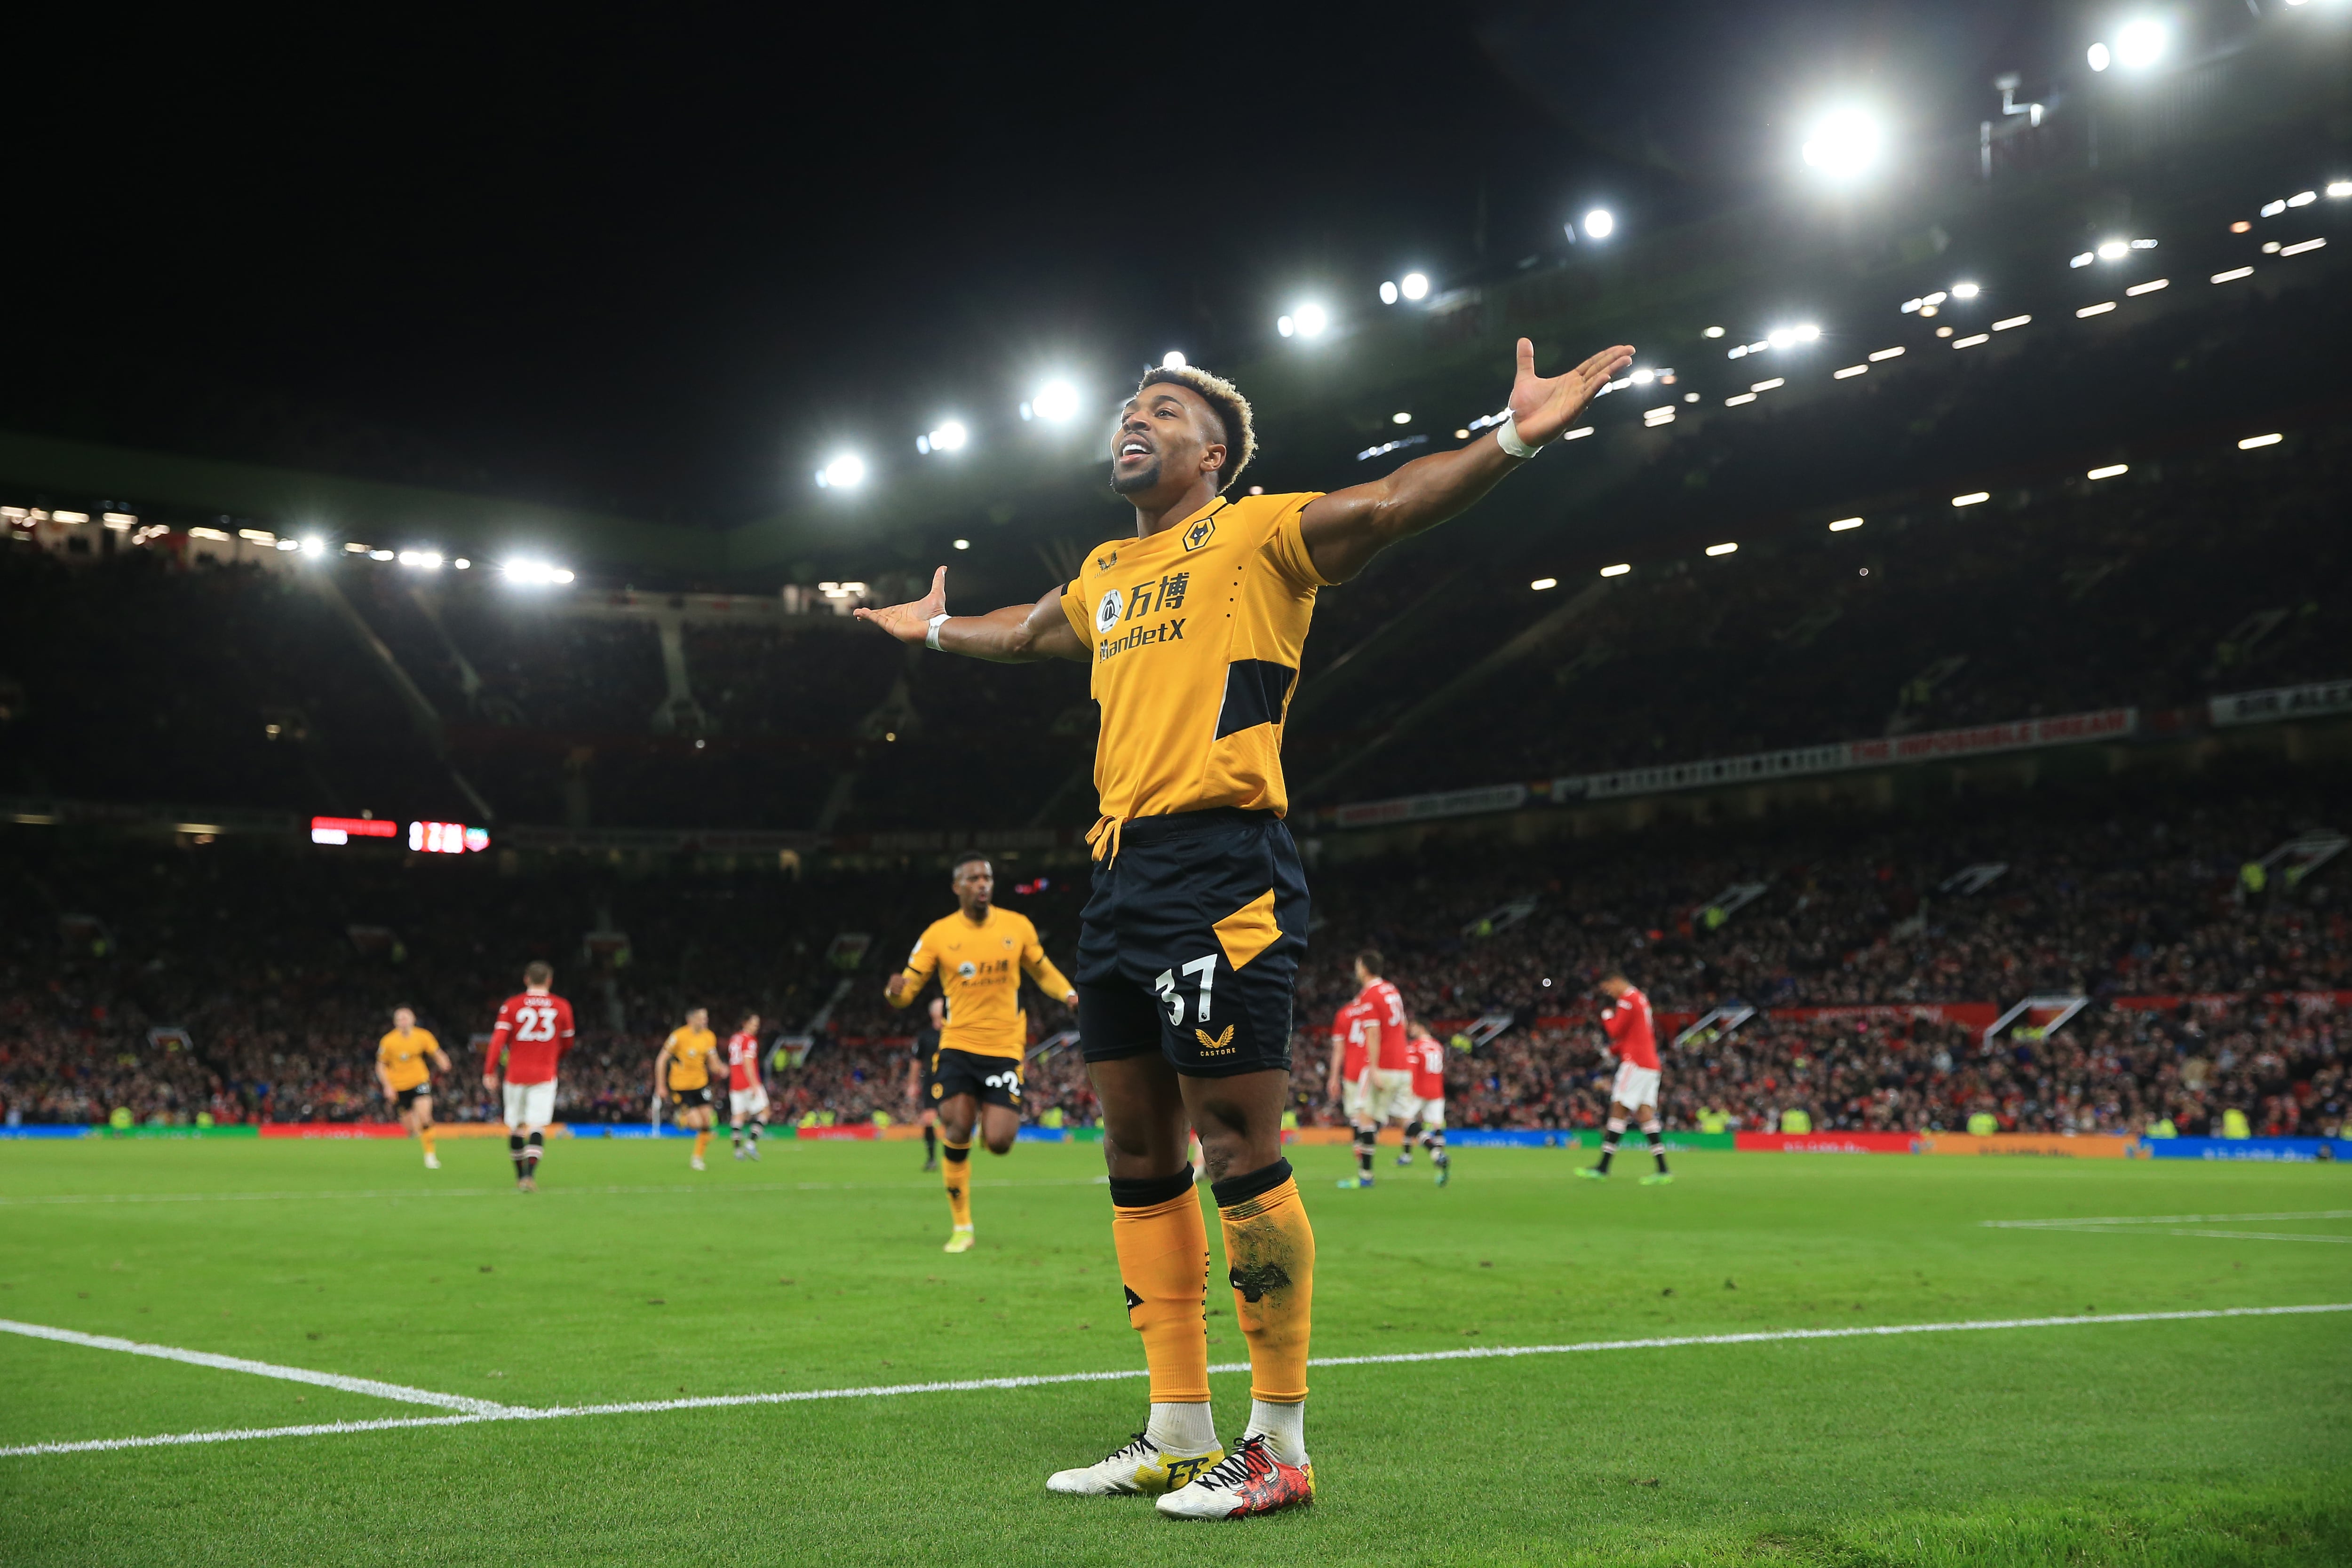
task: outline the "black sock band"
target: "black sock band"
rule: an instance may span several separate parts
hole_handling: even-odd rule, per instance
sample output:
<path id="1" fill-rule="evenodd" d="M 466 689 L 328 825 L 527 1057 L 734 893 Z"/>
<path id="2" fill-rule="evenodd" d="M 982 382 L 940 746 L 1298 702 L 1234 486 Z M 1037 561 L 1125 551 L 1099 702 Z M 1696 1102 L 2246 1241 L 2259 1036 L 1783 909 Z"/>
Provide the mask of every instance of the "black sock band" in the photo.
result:
<path id="1" fill-rule="evenodd" d="M 969 1160 L 971 1150 L 971 1145 L 960 1146 L 950 1144 L 946 1144 L 943 1148 L 944 1158 L 950 1164 L 962 1164 Z"/>
<path id="2" fill-rule="evenodd" d="M 1129 1208 L 1151 1207 L 1168 1202 L 1191 1190 L 1194 1185 L 1194 1172 L 1188 1163 L 1175 1173 L 1164 1177 L 1124 1178 L 1114 1176 L 1109 1178 L 1110 1192 L 1115 1207 Z"/>
<path id="3" fill-rule="evenodd" d="M 1255 1198 L 1293 1178 L 1293 1170 L 1286 1158 L 1278 1158 L 1276 1162 L 1259 1170 L 1213 1183 L 1213 1193 L 1219 1208 L 1228 1208 Z"/>
<path id="4" fill-rule="evenodd" d="M 528 1137 L 528 1143 L 531 1150 L 535 1153 L 543 1149 L 544 1136 L 543 1131 L 532 1131 Z"/>
<path id="5" fill-rule="evenodd" d="M 510 1132 L 508 1139 L 511 1155 L 520 1155 L 523 1149 L 525 1141 L 521 1133 Z"/>

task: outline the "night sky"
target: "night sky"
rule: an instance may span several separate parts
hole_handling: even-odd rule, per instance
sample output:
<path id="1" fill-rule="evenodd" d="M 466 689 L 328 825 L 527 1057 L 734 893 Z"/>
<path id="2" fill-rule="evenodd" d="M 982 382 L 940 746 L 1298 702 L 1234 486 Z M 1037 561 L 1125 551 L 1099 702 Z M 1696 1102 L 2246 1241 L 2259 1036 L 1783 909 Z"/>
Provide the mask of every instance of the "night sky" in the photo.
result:
<path id="1" fill-rule="evenodd" d="M 1865 86 L 1916 135 L 1974 129 L 1991 75 L 2074 47 L 2050 5 L 1685 2 L 1643 5 L 1182 6 L 824 8 L 417 18 L 391 11 L 262 24 L 213 11 L 136 24 L 110 16 L 20 67 L 11 103 L 3 426 L 507 493 L 705 525 L 739 523 L 793 498 L 835 440 L 908 441 L 942 412 L 1009 409 L 1048 371 L 1076 362 L 1118 376 L 1174 347 L 1212 366 L 1258 352 L 1276 313 L 1307 288 L 1360 292 L 1417 264 L 1447 283 L 1561 247 L 1560 222 L 1599 201 L 1652 225 L 1751 195 L 1785 159 L 1798 117 L 1832 87 Z"/>

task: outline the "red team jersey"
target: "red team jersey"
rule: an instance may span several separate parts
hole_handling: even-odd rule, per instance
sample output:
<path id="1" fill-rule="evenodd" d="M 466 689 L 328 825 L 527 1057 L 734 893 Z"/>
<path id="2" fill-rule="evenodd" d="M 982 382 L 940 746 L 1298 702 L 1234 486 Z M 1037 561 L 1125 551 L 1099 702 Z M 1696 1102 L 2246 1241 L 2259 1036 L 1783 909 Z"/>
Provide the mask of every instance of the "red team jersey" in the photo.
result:
<path id="1" fill-rule="evenodd" d="M 1601 1022 L 1615 1052 L 1623 1062 L 1641 1069 L 1656 1071 L 1660 1067 L 1648 998 L 1639 988 L 1629 988 L 1622 997 L 1602 1007 Z"/>
<path id="2" fill-rule="evenodd" d="M 1372 981 L 1359 996 L 1356 1005 L 1366 1009 L 1368 1019 L 1381 1026 L 1376 1067 L 1383 1071 L 1407 1071 L 1411 1065 L 1411 1044 L 1407 1030 L 1406 1010 L 1400 990 L 1385 979 Z"/>
<path id="3" fill-rule="evenodd" d="M 1412 1094 L 1419 1100 L 1442 1100 L 1444 1096 L 1444 1045 L 1432 1036 L 1411 1041 Z"/>
<path id="4" fill-rule="evenodd" d="M 554 1081 L 559 1059 L 573 1043 L 574 1023 L 570 1002 L 555 995 L 526 993 L 510 997 L 499 1009 L 486 1057 L 488 1065 L 495 1068 L 502 1050 L 506 1051 L 505 1081 L 516 1084 L 532 1084 Z"/>
<path id="5" fill-rule="evenodd" d="M 1352 1082 L 1361 1078 L 1366 1071 L 1364 1035 L 1360 1025 L 1368 1014 L 1360 998 L 1344 1005 L 1336 1013 L 1332 1028 L 1332 1036 L 1344 1041 L 1342 1077 L 1344 1082 Z"/>
<path id="6" fill-rule="evenodd" d="M 760 1050 L 758 1037 L 746 1032 L 739 1031 L 730 1035 L 726 1043 L 730 1091 L 746 1092 L 759 1086 L 757 1067 Z"/>

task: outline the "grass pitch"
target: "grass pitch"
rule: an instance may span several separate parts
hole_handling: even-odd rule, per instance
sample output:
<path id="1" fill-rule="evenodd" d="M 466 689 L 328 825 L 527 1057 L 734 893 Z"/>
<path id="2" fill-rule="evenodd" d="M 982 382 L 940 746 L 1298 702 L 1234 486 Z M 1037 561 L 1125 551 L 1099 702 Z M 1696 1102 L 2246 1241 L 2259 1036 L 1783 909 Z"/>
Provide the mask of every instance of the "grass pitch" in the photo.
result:
<path id="1" fill-rule="evenodd" d="M 0 1459 L 0 1560 L 10 1563 L 241 1562 L 1022 1563 L 2352 1563 L 2352 1313 L 2069 1326 L 1327 1367 L 1316 1372 L 1307 1427 L 1321 1493 L 1314 1509 L 1234 1526 L 1166 1522 L 1145 1501 L 1049 1497 L 1046 1472 L 1097 1458 L 1142 1423 L 1142 1379 L 398 1429 Z M 976 1165 L 977 1251 L 945 1258 L 946 1207 L 915 1145 L 771 1143 L 764 1162 L 689 1173 L 678 1143 L 558 1143 L 535 1197 L 515 1196 L 499 1144 L 450 1139 L 432 1174 L 406 1144 L 0 1144 L 0 1317 L 536 1407 L 1134 1368 L 1095 1149 L 1034 1145 Z M 1345 1356 L 1790 1329 L 2352 1301 L 2352 1174 L 2333 1167 L 1853 1156 L 1681 1155 L 1672 1187 L 1573 1179 L 1574 1152 L 1463 1150 L 1444 1191 L 1420 1166 L 1368 1192 L 1335 1192 L 1345 1148 L 1294 1150 L 1318 1238 L 1316 1354 Z M 362 1395 L 0 1333 L 0 1446 L 439 1414 Z M 2267 1217 L 2093 1231 L 1991 1228 L 1985 1221 L 2175 1215 Z M 1245 1359 L 1223 1288 L 1212 1291 L 1213 1361 Z M 1246 1413 L 1246 1376 L 1216 1376 L 1220 1429 L 1231 1439 Z"/>

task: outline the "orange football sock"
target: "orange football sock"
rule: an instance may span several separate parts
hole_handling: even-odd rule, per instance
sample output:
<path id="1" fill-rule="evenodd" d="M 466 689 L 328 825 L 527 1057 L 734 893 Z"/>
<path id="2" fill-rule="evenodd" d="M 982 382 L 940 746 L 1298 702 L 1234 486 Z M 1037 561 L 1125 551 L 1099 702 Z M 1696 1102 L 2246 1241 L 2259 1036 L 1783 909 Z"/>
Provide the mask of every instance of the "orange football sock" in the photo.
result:
<path id="1" fill-rule="evenodd" d="M 434 1155 L 436 1152 L 436 1140 L 434 1132 L 430 1127 L 420 1130 L 418 1134 L 424 1154 L 428 1156 Z"/>
<path id="2" fill-rule="evenodd" d="M 1236 1319 L 1249 1348 L 1253 1399 L 1271 1403 L 1297 1403 L 1307 1398 L 1315 1239 L 1286 1158 L 1258 1171 L 1214 1184 L 1235 1302 Z"/>
<path id="3" fill-rule="evenodd" d="M 703 1157 L 710 1141 L 710 1134 L 707 1128 L 697 1132 L 694 1148 L 694 1157 L 699 1159 Z"/>
<path id="4" fill-rule="evenodd" d="M 1205 1312 L 1208 1253 L 1206 1229 L 1189 1166 L 1171 1178 L 1112 1179 L 1114 1243 L 1130 1322 L 1141 1336 L 1150 1378 L 1150 1402 L 1206 1404 L 1210 1399 Z"/>
<path id="5" fill-rule="evenodd" d="M 960 1228 L 970 1228 L 972 1225 L 969 1188 L 971 1144 L 969 1140 L 960 1145 L 943 1136 L 941 1167 L 945 1190 L 950 1202 L 953 1225 Z"/>

